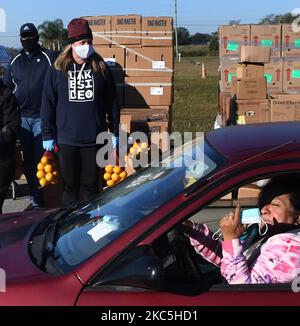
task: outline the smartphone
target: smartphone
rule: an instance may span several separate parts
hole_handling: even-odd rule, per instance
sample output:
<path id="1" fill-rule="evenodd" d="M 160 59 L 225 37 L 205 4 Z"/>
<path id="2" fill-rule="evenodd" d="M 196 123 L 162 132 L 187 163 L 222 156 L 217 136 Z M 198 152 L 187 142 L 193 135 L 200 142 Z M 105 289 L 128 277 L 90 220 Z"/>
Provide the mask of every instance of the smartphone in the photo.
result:
<path id="1" fill-rule="evenodd" d="M 253 208 L 251 209 L 246 209 L 242 210 L 241 215 L 241 223 L 244 224 L 260 223 L 261 218 L 261 214 L 259 209 L 257 208 Z"/>

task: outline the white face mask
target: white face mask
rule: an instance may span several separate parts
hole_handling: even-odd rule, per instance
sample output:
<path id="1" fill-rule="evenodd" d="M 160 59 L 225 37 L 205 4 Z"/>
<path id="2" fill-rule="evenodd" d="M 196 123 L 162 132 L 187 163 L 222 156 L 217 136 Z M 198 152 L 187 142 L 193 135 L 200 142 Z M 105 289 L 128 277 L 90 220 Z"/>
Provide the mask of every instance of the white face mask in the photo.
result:
<path id="1" fill-rule="evenodd" d="M 267 233 L 268 229 L 268 225 L 261 217 L 260 211 L 257 207 L 252 209 L 246 209 L 242 211 L 241 216 L 241 224 L 246 224 L 250 226 L 250 225 L 255 224 L 261 224 L 259 228 L 259 233 L 260 235 L 264 235 Z M 212 240 L 217 240 L 221 238 L 222 234 L 219 228 L 212 236 Z M 264 226 L 264 231 L 263 228 L 263 224 Z"/>
<path id="2" fill-rule="evenodd" d="M 91 56 L 94 51 L 94 50 L 93 46 L 88 44 L 83 44 L 85 45 L 79 45 L 74 47 L 74 50 L 78 56 L 82 59 L 86 59 L 90 56 Z"/>

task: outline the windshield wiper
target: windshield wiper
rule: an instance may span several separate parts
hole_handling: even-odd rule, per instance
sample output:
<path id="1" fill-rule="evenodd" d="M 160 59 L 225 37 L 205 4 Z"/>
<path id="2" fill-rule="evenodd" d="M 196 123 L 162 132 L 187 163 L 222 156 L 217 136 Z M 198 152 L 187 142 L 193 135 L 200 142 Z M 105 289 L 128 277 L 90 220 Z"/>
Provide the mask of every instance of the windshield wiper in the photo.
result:
<path id="1" fill-rule="evenodd" d="M 58 240 L 59 230 L 59 225 L 62 219 L 70 214 L 71 212 L 80 207 L 86 205 L 87 202 L 82 202 L 59 210 L 53 215 L 51 217 L 46 223 L 42 225 L 44 235 L 41 255 L 42 257 L 40 266 L 44 271 L 49 258 L 58 259 L 60 255 L 55 256 L 55 250 L 56 244 Z"/>

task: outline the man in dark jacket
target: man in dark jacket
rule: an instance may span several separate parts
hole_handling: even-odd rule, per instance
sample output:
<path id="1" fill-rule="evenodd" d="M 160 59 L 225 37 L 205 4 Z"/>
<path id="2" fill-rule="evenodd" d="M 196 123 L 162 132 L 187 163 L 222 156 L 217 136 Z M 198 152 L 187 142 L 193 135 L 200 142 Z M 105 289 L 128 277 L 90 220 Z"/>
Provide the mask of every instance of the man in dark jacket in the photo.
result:
<path id="1" fill-rule="evenodd" d="M 20 118 L 15 98 L 7 87 L 6 88 L 0 79 L 0 215 L 2 212 L 2 208 L 4 200 L 10 185 L 13 179 L 14 174 L 15 170 L 15 163 L 16 151 L 15 146 L 16 136 L 19 130 L 20 126 Z"/>
<path id="2" fill-rule="evenodd" d="M 49 68 L 58 55 L 54 52 L 41 47 L 38 42 L 39 38 L 38 32 L 35 26 L 31 23 L 26 23 L 20 27 L 20 40 L 23 47 L 22 51 L 12 60 L 4 76 L 4 83 L 13 90 L 14 95 L 16 96 L 18 105 L 21 113 L 21 128 L 19 136 L 23 153 L 24 163 L 23 167 L 30 189 L 30 203 L 26 210 L 41 207 L 43 206 L 43 202 L 41 190 L 37 177 L 36 178 L 37 165 L 43 153 L 41 130 L 40 111 L 43 87 L 46 74 Z"/>

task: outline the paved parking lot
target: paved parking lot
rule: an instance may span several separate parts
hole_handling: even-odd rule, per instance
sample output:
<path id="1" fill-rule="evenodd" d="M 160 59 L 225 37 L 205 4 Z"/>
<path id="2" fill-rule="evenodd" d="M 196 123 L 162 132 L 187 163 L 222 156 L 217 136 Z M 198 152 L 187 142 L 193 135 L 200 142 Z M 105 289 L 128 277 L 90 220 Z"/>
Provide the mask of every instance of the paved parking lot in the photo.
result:
<path id="1" fill-rule="evenodd" d="M 27 181 L 19 179 L 21 180 L 16 180 L 15 189 L 16 200 L 12 199 L 13 195 L 12 186 L 5 201 L 3 207 L 3 213 L 20 212 L 24 210 L 27 206 L 29 204 L 28 187 L 26 182 Z"/>

